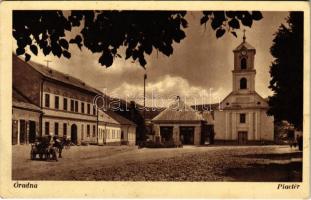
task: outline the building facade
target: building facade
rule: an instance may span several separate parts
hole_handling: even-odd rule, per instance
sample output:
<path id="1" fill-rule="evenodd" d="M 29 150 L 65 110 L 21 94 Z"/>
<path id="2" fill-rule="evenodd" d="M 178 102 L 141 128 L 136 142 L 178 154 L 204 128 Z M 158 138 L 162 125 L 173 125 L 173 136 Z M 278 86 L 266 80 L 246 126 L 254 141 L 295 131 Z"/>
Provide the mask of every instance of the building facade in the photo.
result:
<path id="1" fill-rule="evenodd" d="M 98 95 L 104 95 L 99 91 L 87 85 L 83 81 L 36 63 L 30 62 L 27 63 L 13 54 L 13 85 L 19 90 L 13 90 L 13 122 L 12 144 L 24 144 L 33 142 L 36 137 L 46 135 L 64 137 L 71 140 L 75 144 L 79 145 L 83 143 L 104 145 L 107 144 L 126 144 L 133 145 L 136 141 L 136 124 L 111 111 L 102 111 L 93 106 L 94 98 Z"/>
<path id="2" fill-rule="evenodd" d="M 178 143 L 179 141 L 185 144 L 204 144 L 217 142 L 221 143 L 240 144 L 272 143 L 274 140 L 274 121 L 273 117 L 266 114 L 269 107 L 267 101 L 258 94 L 255 89 L 255 78 L 256 72 L 254 64 L 256 49 L 247 42 L 244 36 L 243 41 L 238 47 L 233 50 L 234 56 L 234 68 L 232 72 L 233 81 L 232 84 L 233 88 L 231 93 L 221 101 L 219 105 L 212 104 L 210 105 L 200 105 L 199 109 L 195 105 L 193 109 L 179 100 L 177 106 L 176 102 L 156 116 L 152 121 L 154 127 L 155 135 L 160 141 L 171 140 Z M 206 111 L 203 107 L 207 108 Z"/>
<path id="3" fill-rule="evenodd" d="M 121 144 L 128 145 L 135 145 L 136 141 L 136 124 L 122 116 L 112 111 L 106 111 L 104 112 L 114 120 L 118 122 L 120 125 L 121 131 L 120 129 L 120 134 L 118 134 L 120 141 Z"/>
<path id="4" fill-rule="evenodd" d="M 243 37 L 243 41 L 237 48 L 233 50 L 234 56 L 234 68 L 232 72 L 233 80 L 232 86 L 233 86 L 231 93 L 220 102 L 220 109 L 216 110 L 214 114 L 214 120 L 215 140 L 231 141 L 239 144 L 256 143 L 266 141 L 274 141 L 274 121 L 273 117 L 267 115 L 268 105 L 267 101 L 258 94 L 255 89 L 255 79 L 256 71 L 254 66 L 254 62 L 256 51 L 256 49 L 247 42 L 245 37 Z"/>
<path id="5" fill-rule="evenodd" d="M 13 86 L 12 105 L 12 144 L 26 144 L 34 142 L 37 135 L 39 134 L 41 126 L 40 122 L 41 116 L 42 118 L 42 113 L 39 107 L 34 104 L 26 97 L 19 91 L 15 88 Z"/>
<path id="6" fill-rule="evenodd" d="M 121 145 L 121 124 L 105 112 L 101 110 L 99 110 L 98 117 L 98 144 L 101 145 Z"/>
<path id="7" fill-rule="evenodd" d="M 184 103 L 178 96 L 176 101 L 154 118 L 152 119 L 152 123 L 154 124 L 153 128 L 155 133 L 155 140 L 158 142 L 174 142 L 175 144 L 194 145 L 201 145 L 201 136 L 204 129 L 203 128 L 204 120 L 202 116 L 196 111 L 192 108 Z"/>
<path id="8" fill-rule="evenodd" d="M 37 136 L 44 135 L 58 135 L 58 136 L 70 138 L 73 143 L 77 144 L 81 144 L 81 142 L 97 143 L 97 112 L 92 103 L 94 97 L 100 93 L 83 82 L 75 78 L 51 69 L 47 67 L 31 62 L 26 63 L 13 54 L 13 82 L 15 87 L 17 88 L 42 111 L 42 116 L 39 121 L 40 129 L 37 133 Z"/>

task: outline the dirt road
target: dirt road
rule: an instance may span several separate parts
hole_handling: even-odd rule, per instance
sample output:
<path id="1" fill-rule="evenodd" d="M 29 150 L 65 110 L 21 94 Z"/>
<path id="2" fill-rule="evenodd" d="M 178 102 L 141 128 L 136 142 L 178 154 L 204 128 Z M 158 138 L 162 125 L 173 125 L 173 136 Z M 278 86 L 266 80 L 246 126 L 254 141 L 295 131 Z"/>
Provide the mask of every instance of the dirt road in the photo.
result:
<path id="1" fill-rule="evenodd" d="M 20 145 L 22 146 L 13 146 L 13 163 L 12 178 L 15 180 L 100 180 L 111 181 L 115 180 L 134 181 L 301 181 L 302 167 L 302 153 L 286 146 L 217 146 L 203 147 L 185 146 L 184 148 L 164 149 L 138 149 L 137 147 L 117 146 L 113 147 L 101 146 L 75 146 L 63 151 L 63 158 L 60 158 L 58 162 L 52 161 L 34 161 L 30 160 L 30 146 Z"/>

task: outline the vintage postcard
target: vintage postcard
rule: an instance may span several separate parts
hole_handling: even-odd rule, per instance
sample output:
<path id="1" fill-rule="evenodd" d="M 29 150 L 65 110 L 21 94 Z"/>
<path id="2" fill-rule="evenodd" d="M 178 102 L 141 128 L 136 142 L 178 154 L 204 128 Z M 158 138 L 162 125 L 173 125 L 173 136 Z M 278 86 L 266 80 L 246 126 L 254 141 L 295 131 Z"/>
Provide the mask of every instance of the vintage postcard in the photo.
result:
<path id="1" fill-rule="evenodd" d="M 0 197 L 37 197 L 174 198 L 309 198 L 310 146 L 310 10 L 308 2 L 221 2 L 127 1 L 59 1 L 43 2 L 21 1 L 0 3 L 1 26 L 0 49 L 1 74 L 1 132 Z"/>

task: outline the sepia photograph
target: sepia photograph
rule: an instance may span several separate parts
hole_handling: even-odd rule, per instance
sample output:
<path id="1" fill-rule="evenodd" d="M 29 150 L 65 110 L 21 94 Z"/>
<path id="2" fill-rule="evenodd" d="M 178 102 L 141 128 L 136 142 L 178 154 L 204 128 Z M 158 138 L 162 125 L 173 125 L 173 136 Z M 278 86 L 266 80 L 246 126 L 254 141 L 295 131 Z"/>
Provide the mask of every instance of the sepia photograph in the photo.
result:
<path id="1" fill-rule="evenodd" d="M 14 188 L 37 189 L 43 181 L 62 181 L 94 183 L 114 182 L 135 183 L 199 183 L 275 183 L 274 190 L 297 190 L 305 180 L 304 154 L 309 152 L 309 130 L 305 130 L 305 123 L 310 123 L 304 119 L 304 85 L 305 55 L 305 27 L 306 13 L 302 10 L 262 10 L 254 6 L 247 9 L 210 9 L 206 6 L 200 10 L 186 9 L 96 9 L 20 9 L 12 10 L 11 37 L 7 39 L 12 48 L 10 52 L 11 74 L 11 104 L 10 131 L 7 135 L 10 146 L 10 178 Z"/>

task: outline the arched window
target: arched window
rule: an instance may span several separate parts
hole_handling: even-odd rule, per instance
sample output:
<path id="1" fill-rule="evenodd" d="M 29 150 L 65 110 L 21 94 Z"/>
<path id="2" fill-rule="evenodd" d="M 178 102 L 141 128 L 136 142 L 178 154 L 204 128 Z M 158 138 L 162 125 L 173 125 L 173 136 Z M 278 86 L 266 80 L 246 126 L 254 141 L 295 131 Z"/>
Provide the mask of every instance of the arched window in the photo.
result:
<path id="1" fill-rule="evenodd" d="M 247 79 L 245 78 L 241 78 L 240 81 L 240 89 L 247 89 Z"/>
<path id="2" fill-rule="evenodd" d="M 241 61 L 241 69 L 246 69 L 247 67 L 247 65 L 246 58 L 242 58 Z"/>

